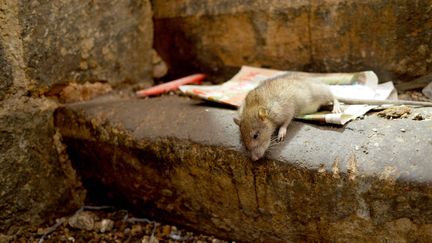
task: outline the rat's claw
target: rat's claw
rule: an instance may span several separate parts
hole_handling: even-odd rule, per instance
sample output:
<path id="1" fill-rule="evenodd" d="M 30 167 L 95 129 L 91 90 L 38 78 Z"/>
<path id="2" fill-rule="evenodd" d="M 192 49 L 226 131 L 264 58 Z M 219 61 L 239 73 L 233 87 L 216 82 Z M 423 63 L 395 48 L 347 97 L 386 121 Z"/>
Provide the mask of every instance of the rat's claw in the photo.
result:
<path id="1" fill-rule="evenodd" d="M 333 104 L 333 108 L 332 113 L 337 113 L 335 114 L 342 113 L 341 106 L 338 100 L 336 99 L 334 99 Z"/>
<path id="2" fill-rule="evenodd" d="M 278 142 L 280 142 L 284 141 L 286 135 L 287 129 L 288 128 L 280 127 L 278 133 Z"/>
<path id="3" fill-rule="evenodd" d="M 337 109 L 335 106 L 332 111 L 332 113 L 338 114 L 343 112 L 342 111 L 339 106 Z"/>

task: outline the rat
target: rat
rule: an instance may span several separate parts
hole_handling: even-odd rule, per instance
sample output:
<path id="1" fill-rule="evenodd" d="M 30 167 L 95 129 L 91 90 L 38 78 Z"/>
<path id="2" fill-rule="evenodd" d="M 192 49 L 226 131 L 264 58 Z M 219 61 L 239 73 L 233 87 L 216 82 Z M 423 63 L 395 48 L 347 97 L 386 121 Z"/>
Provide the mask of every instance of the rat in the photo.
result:
<path id="1" fill-rule="evenodd" d="M 234 118 L 234 122 L 239 126 L 242 140 L 246 148 L 250 153 L 251 159 L 255 161 L 263 157 L 266 151 L 273 142 L 282 142 L 285 138 L 288 126 L 296 116 L 312 113 L 318 111 L 321 106 L 333 104 L 333 113 L 341 113 L 340 103 L 355 104 L 384 105 L 384 104 L 426 106 L 432 106 L 432 102 L 422 102 L 402 100 L 381 100 L 361 99 L 339 98 L 334 96 L 328 84 L 310 80 L 301 80 L 284 77 L 274 77 L 266 80 L 248 93 L 239 109 L 239 118 Z M 278 129 L 277 139 L 272 139 L 272 134 Z"/>

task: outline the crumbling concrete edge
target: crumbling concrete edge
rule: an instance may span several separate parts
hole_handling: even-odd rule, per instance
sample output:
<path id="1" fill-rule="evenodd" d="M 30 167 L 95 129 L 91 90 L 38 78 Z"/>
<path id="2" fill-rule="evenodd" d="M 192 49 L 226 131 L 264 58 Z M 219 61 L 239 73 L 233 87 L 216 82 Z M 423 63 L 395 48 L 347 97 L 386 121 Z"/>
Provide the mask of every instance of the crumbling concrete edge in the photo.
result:
<path id="1" fill-rule="evenodd" d="M 85 178 L 97 181 L 118 197 L 129 202 L 131 207 L 145 214 L 200 231 L 211 233 L 223 238 L 252 241 L 262 241 L 309 240 L 313 239 L 334 241 L 343 240 L 426 239 L 432 239 L 432 214 L 428 205 L 432 205 L 432 189 L 429 183 L 419 183 L 395 180 L 388 180 L 374 176 L 352 176 L 351 172 L 335 174 L 327 171 L 310 169 L 281 161 L 265 160 L 253 164 L 245 155 L 231 148 L 199 144 L 189 140 L 182 140 L 166 137 L 136 140 L 132 133 L 102 118 L 81 116 L 76 110 L 62 107 L 55 113 L 56 125 L 60 130 L 68 146 L 70 154 L 75 154 L 74 161 Z M 86 168 L 98 169 L 98 173 L 86 173 Z M 86 145 L 91 149 L 85 152 Z"/>

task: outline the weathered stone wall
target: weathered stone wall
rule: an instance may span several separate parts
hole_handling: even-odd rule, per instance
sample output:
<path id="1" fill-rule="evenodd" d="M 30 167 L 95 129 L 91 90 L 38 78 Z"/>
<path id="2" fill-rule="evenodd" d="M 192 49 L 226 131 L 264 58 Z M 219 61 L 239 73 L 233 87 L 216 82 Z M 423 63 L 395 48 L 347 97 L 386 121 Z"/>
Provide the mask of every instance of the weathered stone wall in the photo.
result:
<path id="1" fill-rule="evenodd" d="M 2 0 L 0 4 L 0 207 L 0 233 L 12 233 L 21 225 L 29 223 L 36 224 L 75 209 L 83 204 L 85 192 L 67 157 L 61 136 L 56 130 L 53 123 L 53 113 L 59 104 L 47 98 L 43 95 L 58 86 L 72 82 L 103 81 L 113 86 L 121 86 L 125 84 L 149 84 L 151 80 L 151 51 L 153 34 L 150 2 L 146 0 L 110 1 L 70 1 Z"/>
<path id="2" fill-rule="evenodd" d="M 0 45 L 0 58 L 3 62 L 4 63 L 0 63 L 0 101 L 3 100 L 7 93 L 8 93 L 9 89 L 12 85 L 13 81 L 12 76 L 12 72 L 11 67 L 4 62 L 5 58 L 5 51 L 4 47 Z"/>
<path id="3" fill-rule="evenodd" d="M 371 69 L 378 73 L 381 78 L 388 79 L 396 77 L 407 78 L 426 74 L 432 70 L 432 57 L 431 53 L 432 35 L 430 31 L 432 27 L 431 0 L 418 0 L 414 1 L 396 0 L 391 1 L 381 0 L 352 1 L 346 0 L 278 1 L 256 0 L 247 1 L 215 0 L 194 1 L 188 0 L 172 1 L 154 0 L 155 28 L 155 46 L 160 54 L 170 64 L 172 73 L 186 73 L 194 71 L 202 71 L 224 76 L 222 80 L 230 77 L 232 70 L 244 64 L 290 70 L 316 71 L 320 72 L 355 71 Z"/>
<path id="4" fill-rule="evenodd" d="M 53 127 L 53 112 L 57 105 L 53 102 L 46 99 L 35 99 L 29 98 L 14 102 L 15 109 L 0 109 L 0 209 L 0 232 L 14 232 L 16 226 L 30 223 L 37 224 L 49 219 L 54 215 L 60 215 L 75 210 L 82 205 L 85 194 L 80 182 L 71 166 L 61 142 L 61 137 Z"/>
<path id="5" fill-rule="evenodd" d="M 114 85 L 118 85 L 124 82 L 128 83 L 148 82 L 151 74 L 151 53 L 153 33 L 151 17 L 151 10 L 149 1 L 136 0 L 120 1 L 70 1 L 66 0 L 54 1 L 45 0 L 43 1 L 21 1 L 19 7 L 19 18 L 22 28 L 22 36 L 23 55 L 26 66 L 26 73 L 29 79 L 36 81 L 39 87 L 49 87 L 57 83 L 72 81 L 106 81 Z"/>

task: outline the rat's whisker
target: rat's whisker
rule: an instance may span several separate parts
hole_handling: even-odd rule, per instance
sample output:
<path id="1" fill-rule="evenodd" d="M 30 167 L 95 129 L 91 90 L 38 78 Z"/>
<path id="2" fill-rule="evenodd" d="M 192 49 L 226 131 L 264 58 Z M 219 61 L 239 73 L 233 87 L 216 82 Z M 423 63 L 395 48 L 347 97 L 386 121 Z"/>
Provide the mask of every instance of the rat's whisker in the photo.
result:
<path id="1" fill-rule="evenodd" d="M 280 144 L 278 142 L 271 142 L 268 148 L 270 148 L 268 149 L 276 147 Z"/>

